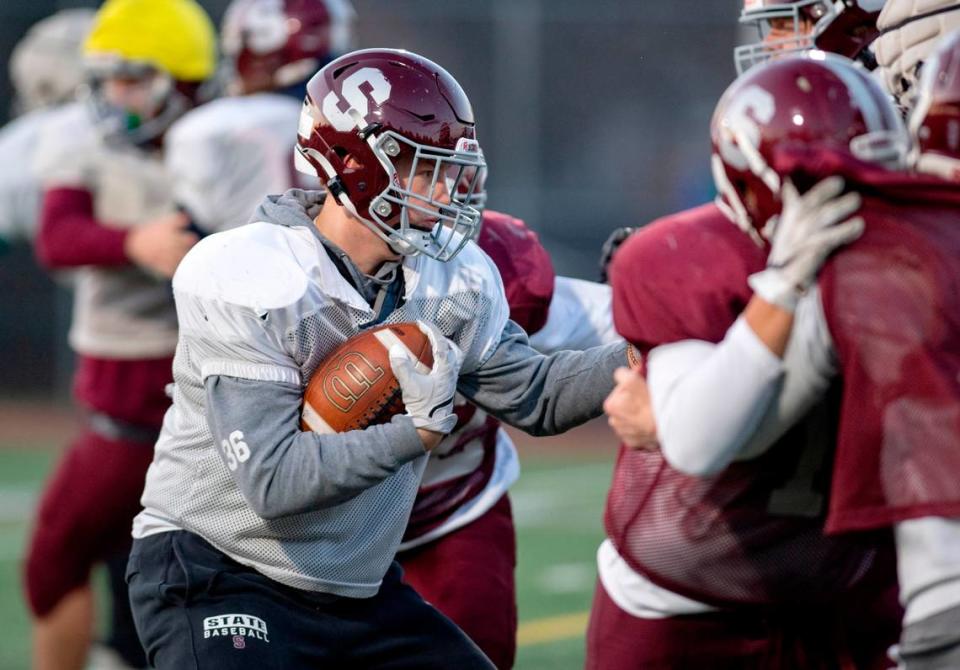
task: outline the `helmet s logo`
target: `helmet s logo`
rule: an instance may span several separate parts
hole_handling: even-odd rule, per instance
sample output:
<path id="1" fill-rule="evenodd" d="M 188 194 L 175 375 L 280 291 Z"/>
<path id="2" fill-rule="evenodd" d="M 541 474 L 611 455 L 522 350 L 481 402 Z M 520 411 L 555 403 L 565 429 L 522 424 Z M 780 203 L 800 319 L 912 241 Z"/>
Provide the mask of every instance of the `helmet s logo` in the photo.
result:
<path id="1" fill-rule="evenodd" d="M 755 149 L 759 148 L 761 130 L 759 124 L 768 124 L 773 117 L 776 109 L 773 95 L 759 86 L 749 86 L 742 91 L 730 104 L 726 112 L 725 118 L 721 120 L 721 130 L 718 143 L 719 153 L 725 163 L 739 170 L 746 170 L 749 166 L 747 158 L 738 147 L 738 142 L 747 141 Z"/>
<path id="2" fill-rule="evenodd" d="M 371 99 L 378 105 L 383 103 L 390 97 L 391 85 L 379 68 L 365 67 L 353 73 L 344 79 L 341 88 L 341 98 L 332 89 L 322 100 L 322 113 L 337 131 L 346 132 L 354 128 L 361 128 L 368 124 L 369 100 Z M 342 109 L 342 102 L 346 102 L 346 109 Z"/>

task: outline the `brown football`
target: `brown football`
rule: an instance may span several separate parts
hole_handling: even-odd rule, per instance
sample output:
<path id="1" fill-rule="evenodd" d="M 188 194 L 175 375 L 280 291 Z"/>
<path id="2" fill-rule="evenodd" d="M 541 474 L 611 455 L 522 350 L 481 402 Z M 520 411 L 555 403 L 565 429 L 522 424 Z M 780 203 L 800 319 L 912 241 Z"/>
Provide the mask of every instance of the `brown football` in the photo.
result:
<path id="1" fill-rule="evenodd" d="M 399 323 L 375 327 L 356 335 L 335 349 L 316 369 L 305 390 L 301 424 L 303 429 L 321 433 L 345 432 L 387 422 L 395 415 L 405 412 L 399 385 L 389 363 L 389 349 L 396 344 L 404 346 L 419 363 L 417 367 L 426 372 L 433 366 L 432 349 L 428 338 L 415 323 Z"/>

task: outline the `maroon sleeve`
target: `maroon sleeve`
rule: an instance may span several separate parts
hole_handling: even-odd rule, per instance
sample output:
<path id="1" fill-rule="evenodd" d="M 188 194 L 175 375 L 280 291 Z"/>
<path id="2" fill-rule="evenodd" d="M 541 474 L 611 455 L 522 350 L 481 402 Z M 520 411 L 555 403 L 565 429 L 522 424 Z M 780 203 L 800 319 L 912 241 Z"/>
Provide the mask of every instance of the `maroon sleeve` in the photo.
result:
<path id="1" fill-rule="evenodd" d="M 548 253 L 541 244 L 535 232 L 526 227 L 522 221 L 501 213 L 485 210 L 483 217 L 483 225 L 478 241 L 479 247 L 489 255 L 500 272 L 510 310 L 510 318 L 531 334 L 541 329 L 546 322 L 554 290 L 555 272 Z"/>
<path id="2" fill-rule="evenodd" d="M 130 262 L 124 251 L 124 245 L 128 230 L 111 228 L 103 225 L 95 218 L 92 193 L 84 189 L 70 188 L 51 188 L 44 193 L 36 245 L 37 257 L 44 266 L 50 269 L 66 268 L 89 265 L 110 266 L 126 265 Z"/>
<path id="3" fill-rule="evenodd" d="M 614 324 L 618 333 L 645 353 L 658 345 L 688 339 L 719 342 L 749 301 L 751 294 L 746 277 L 764 267 L 766 252 L 738 229 L 712 204 L 657 220 L 632 235 L 615 254 L 611 268 Z"/>

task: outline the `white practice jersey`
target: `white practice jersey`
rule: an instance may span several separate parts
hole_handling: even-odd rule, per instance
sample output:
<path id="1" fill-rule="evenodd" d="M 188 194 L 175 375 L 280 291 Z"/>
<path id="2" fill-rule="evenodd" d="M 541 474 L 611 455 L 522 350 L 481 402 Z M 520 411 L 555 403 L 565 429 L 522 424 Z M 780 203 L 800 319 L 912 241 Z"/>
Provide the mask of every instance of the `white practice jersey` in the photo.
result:
<path id="1" fill-rule="evenodd" d="M 294 171 L 293 154 L 302 103 L 288 96 L 271 93 L 259 93 L 254 95 L 222 98 L 200 106 L 187 113 L 172 126 L 165 139 L 165 162 L 174 180 L 174 195 L 177 203 L 187 211 L 201 230 L 208 233 L 221 231 L 248 222 L 265 195 L 283 193 L 298 184 L 302 177 Z"/>
<path id="2" fill-rule="evenodd" d="M 83 105 L 79 103 L 72 103 L 56 108 L 35 110 L 13 120 L 0 130 L 0 238 L 9 241 L 32 241 L 36 233 L 42 194 L 42 174 L 38 174 L 34 166 L 34 158 L 45 127 L 52 123 L 85 123 L 87 118 Z"/>
<path id="3" fill-rule="evenodd" d="M 424 454 L 400 466 L 393 474 L 342 503 L 267 520 L 256 514 L 245 499 L 214 438 L 207 412 L 204 382 L 212 376 L 304 386 L 318 365 L 337 347 L 374 318 L 374 311 L 338 271 L 312 227 L 254 223 L 204 238 L 183 260 L 173 281 L 181 332 L 174 364 L 174 402 L 166 417 L 142 500 L 145 508 L 135 524 L 136 537 L 177 527 L 197 533 L 226 554 L 277 581 L 298 588 L 362 597 L 373 595 L 397 549 L 428 457 Z M 404 259 L 404 301 L 386 322 L 425 321 L 436 325 L 465 352 L 461 375 L 476 369 L 499 345 L 509 314 L 499 275 L 489 258 L 471 242 L 452 262 L 442 264 L 420 256 Z"/>
<path id="4" fill-rule="evenodd" d="M 547 322 L 540 330 L 530 336 L 530 344 L 539 351 L 546 353 L 562 350 L 581 350 L 621 340 L 615 330 L 612 317 L 612 292 L 609 285 L 559 275 L 555 282 L 554 294 L 550 304 Z"/>
<path id="5" fill-rule="evenodd" d="M 85 113 L 62 115 L 43 126 L 33 163 L 45 189 L 67 188 L 85 190 L 92 195 L 95 218 L 99 225 L 118 228 L 136 227 L 175 210 L 169 176 L 157 151 L 141 149 L 128 144 L 106 142 Z M 69 338 L 71 346 L 78 352 L 90 356 L 115 359 L 159 358 L 171 355 L 175 350 L 177 338 L 176 315 L 168 280 L 152 275 L 133 265 L 117 267 L 81 267 L 76 272 L 74 311 Z"/>

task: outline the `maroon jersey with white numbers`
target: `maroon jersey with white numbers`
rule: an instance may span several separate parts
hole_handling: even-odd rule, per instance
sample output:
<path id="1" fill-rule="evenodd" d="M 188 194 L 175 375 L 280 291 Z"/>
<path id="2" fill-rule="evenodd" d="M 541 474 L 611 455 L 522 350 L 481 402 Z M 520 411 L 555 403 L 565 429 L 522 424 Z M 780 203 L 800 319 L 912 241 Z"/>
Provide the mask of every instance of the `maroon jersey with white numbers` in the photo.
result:
<path id="1" fill-rule="evenodd" d="M 410 542 L 441 526 L 463 504 L 472 500 L 488 486 L 496 465 L 497 432 L 501 423 L 465 401 L 455 405 L 458 422 L 455 430 L 432 451 L 403 541 Z M 499 269 L 510 310 L 510 318 L 530 334 L 542 328 L 546 321 L 553 292 L 555 275 L 550 256 L 540 243 L 537 235 L 520 220 L 501 213 L 486 210 L 483 215 L 483 226 L 477 241 L 481 249 L 489 255 Z"/>
<path id="2" fill-rule="evenodd" d="M 824 403 L 761 457 L 736 463 L 718 475 L 702 478 L 686 476 L 671 468 L 659 452 L 621 448 L 606 508 L 605 529 L 620 555 L 636 570 L 664 588 L 699 601 L 717 605 L 773 605 L 785 603 L 815 603 L 831 600 L 869 575 L 878 556 L 874 538 L 825 538 L 822 531 L 827 505 L 828 470 L 835 431 L 834 402 Z M 645 352 L 660 344 L 690 339 L 719 342 L 751 298 L 747 275 L 764 268 L 766 253 L 711 204 L 653 222 L 633 235 L 615 255 L 612 270 L 614 319 L 618 332 Z"/>

